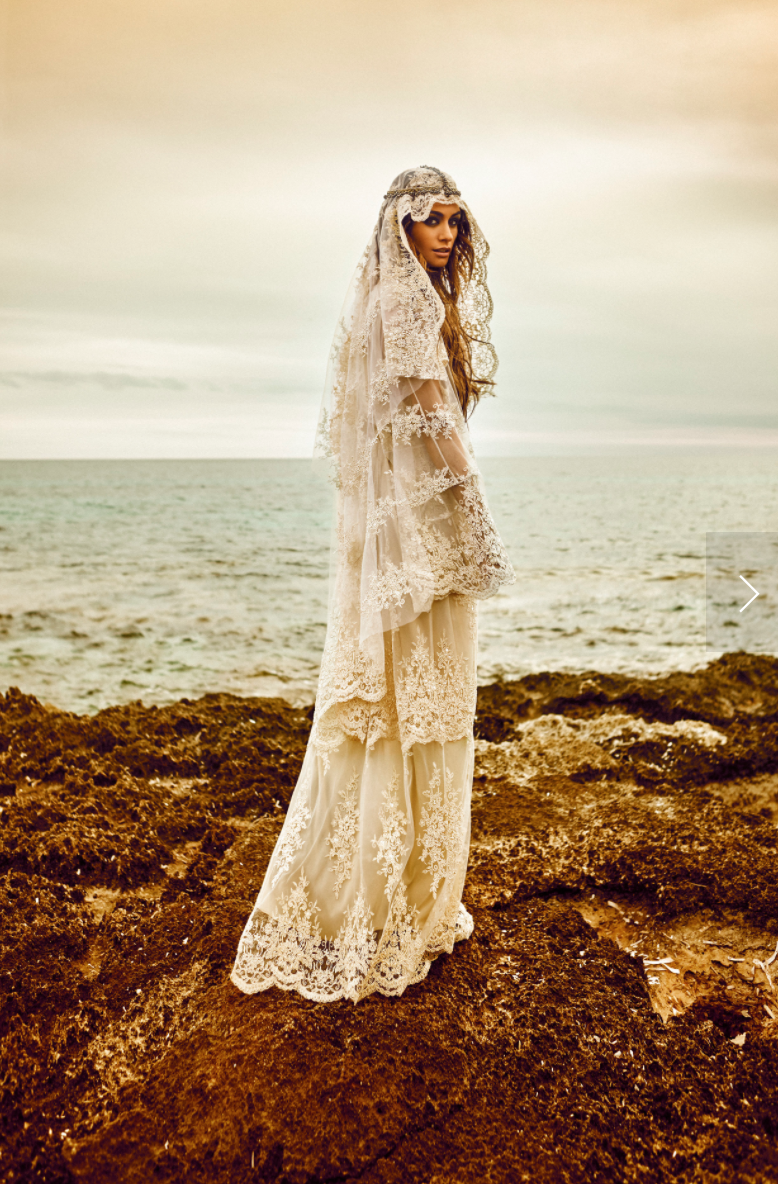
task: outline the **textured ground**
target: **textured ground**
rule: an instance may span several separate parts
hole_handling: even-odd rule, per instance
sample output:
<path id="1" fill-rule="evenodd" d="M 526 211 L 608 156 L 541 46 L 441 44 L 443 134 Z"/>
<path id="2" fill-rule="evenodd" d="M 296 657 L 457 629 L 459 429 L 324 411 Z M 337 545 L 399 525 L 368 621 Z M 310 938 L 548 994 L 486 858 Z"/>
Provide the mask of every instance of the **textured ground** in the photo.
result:
<path id="1" fill-rule="evenodd" d="M 316 1005 L 277 991 L 246 998 L 226 981 L 237 941 L 262 879 L 302 757 L 310 718 L 278 701 L 214 696 L 161 709 L 130 705 L 87 718 L 63 713 L 11 690 L 0 704 L 0 1179 L 86 1182 L 405 1181 L 641 1181 L 778 1182 L 778 959 L 769 962 L 778 942 L 778 660 L 729 654 L 700 673 L 655 679 L 547 674 L 481 689 L 472 850 L 466 899 L 477 921 L 474 937 L 435 963 L 428 979 L 399 999 Z"/>

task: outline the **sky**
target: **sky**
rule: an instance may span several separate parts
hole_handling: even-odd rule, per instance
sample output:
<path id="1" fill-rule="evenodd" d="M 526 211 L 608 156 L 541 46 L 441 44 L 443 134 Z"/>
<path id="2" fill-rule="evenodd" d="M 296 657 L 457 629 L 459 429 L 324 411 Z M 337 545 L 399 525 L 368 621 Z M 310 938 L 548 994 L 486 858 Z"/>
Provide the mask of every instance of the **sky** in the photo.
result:
<path id="1" fill-rule="evenodd" d="M 662 447 L 778 446 L 778 5 L 768 0 L 319 0 L 0 0 L 0 103 L 3 177 L 0 198 L 0 458 L 310 456 L 330 341 L 352 272 L 369 237 L 385 190 L 398 171 L 424 162 L 452 173 L 491 244 L 489 276 L 494 303 L 493 336 L 501 360 L 496 398 L 484 400 L 471 421 L 477 450 L 487 455 Z"/>

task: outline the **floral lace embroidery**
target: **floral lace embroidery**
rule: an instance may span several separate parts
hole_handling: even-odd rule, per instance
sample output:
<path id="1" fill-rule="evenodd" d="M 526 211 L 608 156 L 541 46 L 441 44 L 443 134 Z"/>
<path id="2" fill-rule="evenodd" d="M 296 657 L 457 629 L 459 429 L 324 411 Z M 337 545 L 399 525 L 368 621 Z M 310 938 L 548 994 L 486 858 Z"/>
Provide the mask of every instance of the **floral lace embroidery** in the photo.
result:
<path id="1" fill-rule="evenodd" d="M 402 883 L 397 886 L 379 945 L 378 956 L 363 989 L 367 993 L 378 990 L 387 995 L 399 995 L 406 985 L 420 981 L 427 975 L 430 963 L 424 958 L 425 944 L 419 924 L 417 909 L 409 905 Z"/>
<path id="2" fill-rule="evenodd" d="M 458 592 L 476 595 L 483 578 L 483 573 L 475 561 L 475 556 L 463 540 L 460 532 L 453 533 L 450 523 L 446 523 L 448 529 L 444 530 L 438 525 L 430 524 L 424 526 L 420 531 L 434 580 L 435 597 L 439 598 L 446 595 L 453 587 Z M 466 555 L 470 562 L 465 564 L 462 558 Z"/>
<path id="3" fill-rule="evenodd" d="M 365 537 L 369 538 L 377 533 L 389 519 L 400 519 L 405 508 L 421 506 L 456 485 L 460 484 L 461 478 L 451 473 L 450 469 L 444 468 L 433 474 L 425 473 L 420 476 L 402 497 L 396 497 L 392 492 L 378 500 L 367 514 L 365 525 Z"/>
<path id="4" fill-rule="evenodd" d="M 295 853 L 303 848 L 303 841 L 302 832 L 306 827 L 312 815 L 305 798 L 301 794 L 296 801 L 293 808 L 287 815 L 274 855 L 276 866 L 272 883 L 273 888 L 279 880 L 289 869 Z"/>
<path id="5" fill-rule="evenodd" d="M 410 506 L 415 507 L 421 506 L 456 485 L 460 485 L 460 477 L 455 476 L 448 468 L 439 469 L 435 474 L 425 473 L 420 476 L 406 496 L 406 500 Z"/>
<path id="6" fill-rule="evenodd" d="M 313 728 L 310 741 L 325 763 L 325 768 L 329 767 L 329 753 L 338 748 L 346 737 L 357 739 L 369 747 L 382 738 L 394 739 L 398 737 L 397 717 L 393 681 L 392 646 L 385 640 L 383 665 L 380 669 L 371 657 L 353 646 L 342 643 L 325 652 Z"/>
<path id="7" fill-rule="evenodd" d="M 456 896 L 452 894 L 451 898 L 441 919 L 434 927 L 426 943 L 426 954 L 434 956 L 449 949 L 452 931 L 455 942 L 465 940 L 471 936 L 474 928 L 472 915 L 466 910 L 462 904 L 457 902 Z"/>
<path id="8" fill-rule="evenodd" d="M 397 513 L 398 501 L 392 492 L 377 501 L 366 517 L 365 528 L 365 536 L 367 540 L 378 532 L 387 520 L 393 517 Z"/>
<path id="9" fill-rule="evenodd" d="M 309 900 L 307 890 L 309 885 L 305 873 L 301 872 L 298 879 L 287 898 L 282 897 L 282 901 L 277 922 L 278 927 L 288 926 L 293 928 L 298 935 L 320 940 L 321 934 L 316 915 L 320 910 L 316 903 Z"/>
<path id="10" fill-rule="evenodd" d="M 439 642 L 434 656 L 420 638 L 414 645 L 410 657 L 403 662 L 402 677 L 398 678 L 395 690 L 398 717 L 402 725 L 404 749 L 410 747 L 413 743 L 434 740 L 443 742 L 471 735 L 476 697 L 476 678 L 475 663 L 464 654 L 457 656 L 444 636 Z"/>
<path id="11" fill-rule="evenodd" d="M 422 568 L 413 568 L 406 565 L 402 567 L 388 561 L 383 572 L 374 574 L 363 597 L 364 609 L 386 610 L 392 606 L 401 607 L 407 596 L 422 589 L 431 600 L 434 590 L 433 576 Z"/>
<path id="12" fill-rule="evenodd" d="M 351 996 L 358 996 L 363 983 L 368 975 L 377 950 L 372 921 L 372 914 L 365 899 L 364 892 L 360 892 L 353 906 L 347 913 L 334 945 L 334 958 L 336 962 L 344 993 Z"/>
<path id="13" fill-rule="evenodd" d="M 335 810 L 332 828 L 327 839 L 330 850 L 330 859 L 334 866 L 335 881 L 333 891 L 337 900 L 341 886 L 348 879 L 359 842 L 359 816 L 356 791 L 360 776 L 356 771 L 347 785 L 340 792 L 341 802 Z"/>
<path id="14" fill-rule="evenodd" d="M 341 460 L 338 476 L 338 486 L 345 495 L 358 495 L 361 491 L 365 481 L 372 449 L 372 442 L 367 441 L 356 449 L 353 460 Z"/>
<path id="15" fill-rule="evenodd" d="M 465 521 L 468 538 L 466 544 L 469 553 L 484 574 L 481 591 L 473 594 L 481 596 L 491 595 L 503 584 L 514 582 L 515 576 L 509 559 L 495 528 L 492 516 L 480 491 L 475 482 L 467 482 L 462 487 L 462 499 L 465 510 Z"/>
<path id="16" fill-rule="evenodd" d="M 467 604 L 469 635 L 472 642 L 476 645 L 478 636 L 478 601 L 471 598 L 464 598 Z"/>
<path id="17" fill-rule="evenodd" d="M 392 634 L 385 635 L 383 669 L 379 671 L 365 655 L 346 646 L 334 647 L 323 666 L 311 743 L 329 768 L 329 756 L 348 736 L 370 746 L 382 739 L 401 739 L 403 750 L 407 751 L 416 743 L 454 740 L 471 735 L 476 695 L 475 645 L 477 638 L 476 605 L 472 598 L 456 595 L 451 601 L 465 616 L 466 635 L 474 650 L 455 650 L 449 638 L 444 634 L 433 649 L 418 634 L 403 659 L 398 654 L 399 668 L 395 675 Z"/>
<path id="18" fill-rule="evenodd" d="M 374 326 L 381 312 L 380 302 L 377 296 L 374 296 L 369 304 L 365 318 L 359 334 L 359 343 L 358 347 L 362 356 L 366 356 L 368 351 L 370 340 Z"/>
<path id="19" fill-rule="evenodd" d="M 434 884 L 437 895 L 423 925 L 417 909 L 409 904 L 403 876 L 411 855 L 411 846 L 403 846 L 403 833 L 408 834 L 397 798 L 404 774 L 398 769 L 383 788 L 381 838 L 372 840 L 378 866 L 389 874 L 363 878 L 354 897 L 338 909 L 333 904 L 330 879 L 320 885 L 327 898 L 318 897 L 303 865 L 285 894 L 261 896 L 241 938 L 231 981 L 249 994 L 276 985 L 319 1001 L 343 998 L 358 1000 L 376 991 L 395 996 L 427 974 L 431 957 L 449 950 L 472 931 L 472 920 L 460 905 L 468 854 L 463 841 L 468 818 L 467 794 L 453 791 L 472 766 L 472 741 L 460 741 L 443 752 L 443 764 L 431 763 L 424 805 L 418 809 L 417 828 L 424 852 L 415 874 Z M 353 754 L 341 753 L 334 782 L 352 777 Z M 375 912 L 381 899 L 388 899 L 388 911 L 381 930 L 375 926 Z M 308 836 L 309 849 L 318 863 L 313 836 Z M 389 880 L 396 885 L 390 899 L 385 894 Z M 447 810 L 451 818 L 440 821 Z M 326 936 L 322 919 L 327 916 Z"/>
<path id="20" fill-rule="evenodd" d="M 369 388 L 371 401 L 377 404 L 386 404 L 389 402 L 391 385 L 385 362 L 381 362 L 375 369 L 369 384 Z"/>
<path id="21" fill-rule="evenodd" d="M 381 839 L 373 837 L 372 846 L 378 850 L 373 862 L 378 862 L 379 875 L 387 877 L 385 894 L 391 901 L 403 871 L 405 848 L 404 839 L 407 829 L 407 818 L 395 802 L 399 789 L 399 777 L 395 773 L 389 786 L 382 792 L 382 806 L 379 816 L 382 828 Z"/>
<path id="22" fill-rule="evenodd" d="M 414 533 L 422 550 L 417 553 L 407 540 L 404 560 L 398 563 L 387 556 L 377 570 L 362 578 L 362 613 L 383 612 L 392 605 L 400 608 L 409 595 L 417 603 L 431 597 L 439 599 L 453 592 L 484 598 L 515 578 L 509 559 L 495 529 L 492 517 L 474 480 L 469 475 L 462 479 L 445 467 L 434 473 L 422 473 L 400 498 L 390 492 L 375 502 L 364 518 L 364 539 L 371 539 L 389 522 L 409 541 Z M 429 512 L 416 519 L 409 517 L 412 511 L 432 503 L 435 498 L 439 504 L 437 518 Z M 353 543 L 354 553 L 361 560 L 363 552 L 358 540 Z M 348 557 L 352 552 L 344 546 L 343 551 Z"/>
<path id="23" fill-rule="evenodd" d="M 242 990 L 251 994 L 275 985 L 287 990 L 294 989 L 306 998 L 323 1002 L 347 997 L 356 1002 L 377 991 L 390 996 L 400 995 L 407 986 L 421 981 L 429 971 L 431 957 L 451 950 L 455 942 L 471 935 L 472 919 L 459 903 L 461 883 L 425 940 L 416 908 L 409 905 L 401 883 L 396 890 L 383 931 L 378 935 L 373 927 L 372 915 L 363 892 L 347 912 L 335 941 L 324 941 L 316 918 L 317 906 L 309 900 L 307 880 L 301 876 L 287 899 L 283 897 L 278 916 L 262 922 L 258 915 L 249 919 L 230 978 Z M 460 869 L 459 879 L 464 879 L 464 868 Z"/>
<path id="24" fill-rule="evenodd" d="M 342 625 L 334 622 L 328 635 L 322 662 L 312 736 L 318 746 L 323 739 L 321 732 L 321 722 L 329 708 L 335 703 L 347 703 L 355 698 L 377 703 L 386 695 L 387 685 L 385 662 L 379 665 L 374 657 L 361 648 L 357 640 L 351 640 Z"/>
<path id="25" fill-rule="evenodd" d="M 433 406 L 431 411 L 425 413 L 419 405 L 397 413 L 393 422 L 393 435 L 395 443 L 407 445 L 411 443 L 414 436 L 421 438 L 423 435 L 442 436 L 447 439 L 451 437 L 456 427 L 454 413 L 440 402 Z"/>
<path id="26" fill-rule="evenodd" d="M 275 984 L 285 989 L 296 989 L 305 997 L 321 1001 L 346 997 L 358 999 L 378 946 L 372 928 L 372 916 L 362 893 L 345 917 L 336 939 L 332 942 L 323 940 L 316 914 L 321 910 L 309 897 L 307 877 L 302 873 L 288 896 L 280 898 L 277 917 L 255 922 L 251 918 L 242 939 L 230 979 L 243 990 L 252 993 Z"/>
<path id="27" fill-rule="evenodd" d="M 431 888 L 432 893 L 435 898 L 441 881 L 450 874 L 458 854 L 460 825 L 459 820 L 460 811 L 453 791 L 453 773 L 447 769 L 443 778 L 437 764 L 433 764 L 433 776 L 425 795 L 429 803 L 422 811 L 420 821 L 425 833 L 416 840 L 423 849 L 421 859 L 426 865 L 432 879 Z"/>
<path id="28" fill-rule="evenodd" d="M 338 748 L 345 737 L 356 739 L 371 748 L 379 739 L 397 739 L 399 735 L 394 697 L 387 695 L 378 704 L 356 699 L 343 704 L 334 704 L 323 719 L 318 731 L 316 741 L 326 768 L 329 767 L 328 753 Z"/>

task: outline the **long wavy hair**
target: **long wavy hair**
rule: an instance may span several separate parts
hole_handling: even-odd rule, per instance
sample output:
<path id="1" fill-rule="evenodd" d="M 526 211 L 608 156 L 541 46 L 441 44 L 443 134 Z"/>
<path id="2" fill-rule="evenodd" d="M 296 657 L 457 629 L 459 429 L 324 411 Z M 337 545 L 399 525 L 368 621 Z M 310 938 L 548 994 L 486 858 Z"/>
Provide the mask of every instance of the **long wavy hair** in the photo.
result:
<path id="1" fill-rule="evenodd" d="M 458 233 L 446 265 L 438 269 L 431 268 L 416 249 L 408 232 L 414 221 L 409 213 L 401 221 L 412 247 L 444 305 L 445 319 L 441 328 L 441 335 L 448 354 L 451 373 L 456 393 L 464 415 L 469 417 L 486 388 L 495 385 L 491 379 L 476 379 L 473 375 L 471 342 L 478 340 L 470 337 L 462 326 L 457 305 L 461 291 L 471 278 L 475 263 L 470 224 L 465 210 L 461 206 Z"/>

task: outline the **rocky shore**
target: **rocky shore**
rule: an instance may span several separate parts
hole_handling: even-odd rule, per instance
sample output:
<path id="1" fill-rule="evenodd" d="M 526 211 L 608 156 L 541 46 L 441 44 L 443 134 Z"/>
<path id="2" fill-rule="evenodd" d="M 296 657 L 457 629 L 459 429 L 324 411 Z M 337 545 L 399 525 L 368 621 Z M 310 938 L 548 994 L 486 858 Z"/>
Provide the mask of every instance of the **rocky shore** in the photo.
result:
<path id="1" fill-rule="evenodd" d="M 162 708 L 132 704 L 79 718 L 12 689 L 0 699 L 0 1181 L 238 1184 L 245 1181 L 481 1182 L 778 1181 L 778 833 L 778 660 L 730 653 L 696 673 L 654 678 L 546 673 L 480 689 L 471 858 L 465 901 L 475 916 L 475 935 L 435 962 L 427 980 L 398 998 L 320 1005 L 274 990 L 248 998 L 227 982 L 236 944 L 259 887 L 301 764 L 311 715 L 279 701 L 212 695 Z"/>

